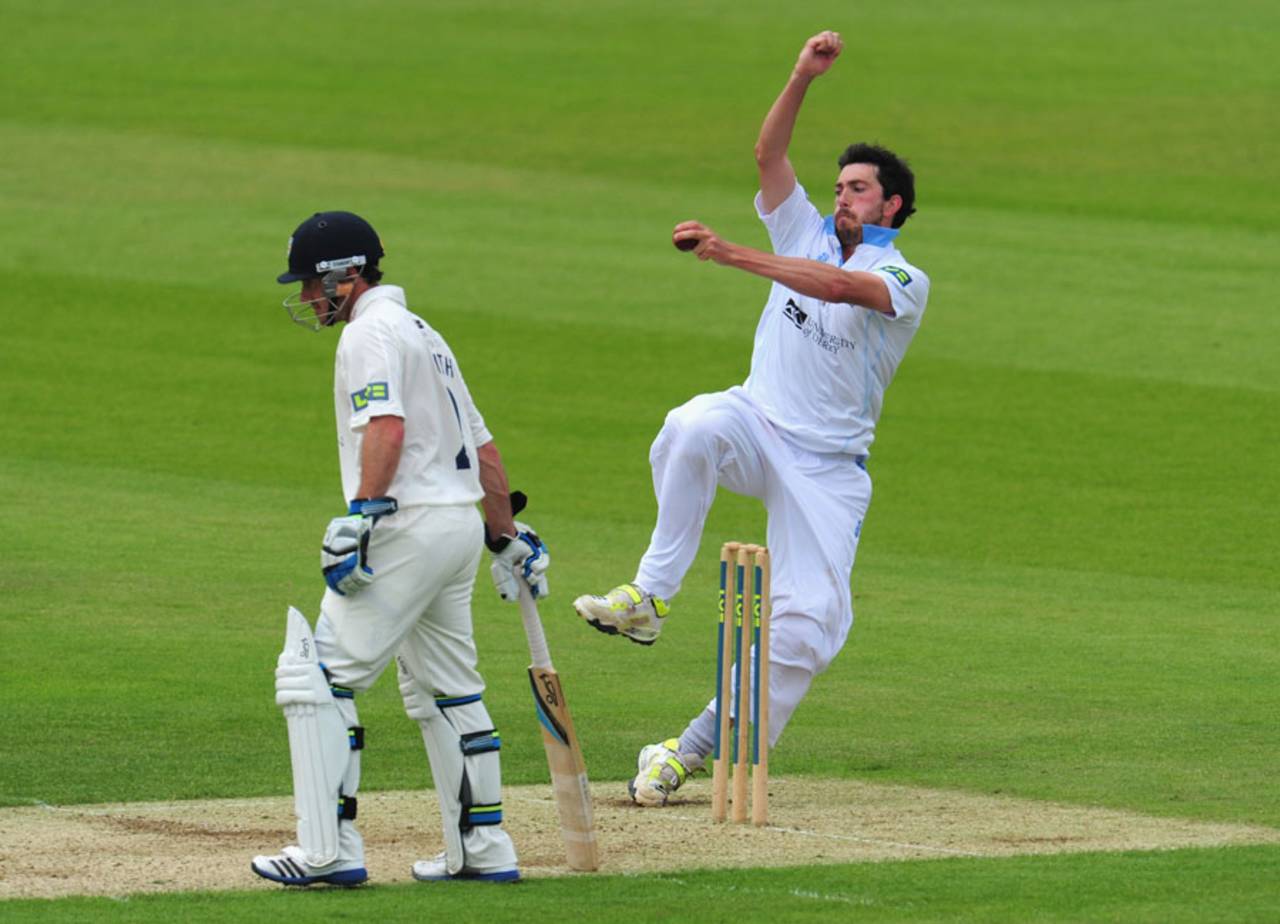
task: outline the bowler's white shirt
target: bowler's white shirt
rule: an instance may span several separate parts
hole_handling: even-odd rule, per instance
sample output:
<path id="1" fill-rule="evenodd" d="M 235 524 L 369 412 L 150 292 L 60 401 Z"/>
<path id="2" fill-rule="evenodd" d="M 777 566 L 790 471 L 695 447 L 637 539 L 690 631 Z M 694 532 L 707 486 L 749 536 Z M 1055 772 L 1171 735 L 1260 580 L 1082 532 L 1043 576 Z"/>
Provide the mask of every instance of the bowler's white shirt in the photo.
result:
<path id="1" fill-rule="evenodd" d="M 885 392 L 922 319 L 930 284 L 927 275 L 907 262 L 893 242 L 898 231 L 864 225 L 864 238 L 847 262 L 842 262 L 842 250 L 831 219 L 824 219 L 798 182 L 789 197 L 769 214 L 763 212 L 759 193 L 754 202 L 778 255 L 816 260 L 848 270 L 871 271 L 883 277 L 888 287 L 894 311 L 893 316 L 845 303 L 830 303 L 802 295 L 775 281 L 756 329 L 750 373 L 743 387 L 769 418 L 792 441 L 811 452 L 868 454 Z"/>
<path id="2" fill-rule="evenodd" d="M 335 408 L 343 491 L 348 501 L 356 497 L 360 482 L 360 458 L 364 430 L 372 416 L 395 416 L 404 419 L 405 435 L 400 461 L 387 494 L 396 498 L 401 506 L 470 504 L 482 499 L 476 448 L 492 438 L 472 400 L 455 357 L 443 338 L 426 322 L 407 310 L 404 292 L 399 286 L 379 285 L 361 294 L 339 339 L 335 364 Z"/>

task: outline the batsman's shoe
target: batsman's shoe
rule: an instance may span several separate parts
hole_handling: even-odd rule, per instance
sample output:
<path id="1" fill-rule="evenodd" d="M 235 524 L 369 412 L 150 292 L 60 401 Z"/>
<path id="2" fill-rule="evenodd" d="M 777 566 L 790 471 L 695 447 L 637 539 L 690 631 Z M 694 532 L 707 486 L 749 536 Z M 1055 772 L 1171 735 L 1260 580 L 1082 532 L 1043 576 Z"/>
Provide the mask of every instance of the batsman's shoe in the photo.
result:
<path id="1" fill-rule="evenodd" d="M 627 786 L 633 801 L 642 806 L 662 806 L 675 791 L 694 773 L 703 768 L 704 760 L 696 754 L 679 754 L 678 749 L 678 739 L 672 738 L 663 742 L 643 747 L 638 758 L 638 773 Z"/>
<path id="2" fill-rule="evenodd" d="M 514 867 L 490 870 L 465 868 L 457 874 L 450 874 L 447 869 L 446 854 L 442 852 L 432 859 L 414 862 L 412 874 L 416 880 L 427 882 L 458 881 L 480 881 L 506 883 L 519 881 L 520 877 L 518 869 Z"/>
<path id="3" fill-rule="evenodd" d="M 264 878 L 287 885 L 296 886 L 309 886 L 315 884 L 326 884 L 342 886 L 357 886 L 368 880 L 366 868 L 358 862 L 338 861 L 323 867 L 311 867 L 306 863 L 304 851 L 300 847 L 289 845 L 283 848 L 280 854 L 272 856 L 255 856 L 251 862 L 252 871 Z"/>
<path id="4" fill-rule="evenodd" d="M 618 586 L 602 596 L 586 595 L 577 598 L 573 605 L 580 616 L 599 631 L 609 634 L 621 634 L 638 644 L 651 645 L 656 641 L 670 608 L 664 600 L 651 594 L 646 593 L 636 585 L 628 583 Z"/>

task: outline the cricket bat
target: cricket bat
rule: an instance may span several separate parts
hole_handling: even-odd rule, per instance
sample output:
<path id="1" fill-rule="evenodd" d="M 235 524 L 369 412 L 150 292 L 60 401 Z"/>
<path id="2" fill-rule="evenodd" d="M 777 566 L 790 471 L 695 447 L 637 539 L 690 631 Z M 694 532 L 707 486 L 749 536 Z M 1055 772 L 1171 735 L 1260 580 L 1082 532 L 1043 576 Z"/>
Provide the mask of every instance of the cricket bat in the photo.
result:
<path id="1" fill-rule="evenodd" d="M 532 663 L 528 670 L 547 758 L 569 867 L 575 870 L 588 871 L 598 869 L 598 849 L 593 822 L 590 789 L 584 761 L 559 677 L 553 666 L 535 601 L 527 585 L 520 580 L 519 589 L 522 618 L 530 649 Z"/>

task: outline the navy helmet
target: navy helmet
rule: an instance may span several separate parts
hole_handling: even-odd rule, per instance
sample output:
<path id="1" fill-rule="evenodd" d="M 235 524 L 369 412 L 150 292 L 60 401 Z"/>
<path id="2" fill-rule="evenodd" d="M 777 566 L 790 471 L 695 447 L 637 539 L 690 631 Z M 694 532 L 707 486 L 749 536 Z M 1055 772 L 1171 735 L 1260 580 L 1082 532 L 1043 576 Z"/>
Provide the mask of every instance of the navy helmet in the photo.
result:
<path id="1" fill-rule="evenodd" d="M 384 252 L 380 239 L 370 224 L 354 213 L 342 211 L 317 212 L 301 223 L 290 238 L 287 256 L 288 270 L 277 277 L 279 283 L 286 284 L 318 277 L 353 266 L 376 266 Z"/>

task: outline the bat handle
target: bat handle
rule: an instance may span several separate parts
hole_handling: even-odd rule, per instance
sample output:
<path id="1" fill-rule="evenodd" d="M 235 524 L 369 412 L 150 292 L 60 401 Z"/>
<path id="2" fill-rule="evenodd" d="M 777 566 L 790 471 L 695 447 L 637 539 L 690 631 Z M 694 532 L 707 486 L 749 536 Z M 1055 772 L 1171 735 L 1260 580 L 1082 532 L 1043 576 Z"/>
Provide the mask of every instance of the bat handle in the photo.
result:
<path id="1" fill-rule="evenodd" d="M 527 584 L 518 578 L 519 600 L 523 625 L 528 641 L 533 668 L 552 669 L 552 664 L 547 643 L 535 601 Z"/>

